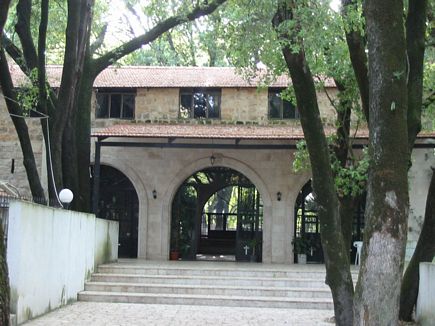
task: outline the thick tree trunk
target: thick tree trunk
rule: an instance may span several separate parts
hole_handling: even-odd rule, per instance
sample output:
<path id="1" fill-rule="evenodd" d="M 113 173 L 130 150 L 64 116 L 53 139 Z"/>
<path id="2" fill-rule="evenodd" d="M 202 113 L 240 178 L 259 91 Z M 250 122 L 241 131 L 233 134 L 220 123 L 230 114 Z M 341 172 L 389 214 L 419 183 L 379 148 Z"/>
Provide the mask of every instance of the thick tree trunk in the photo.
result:
<path id="1" fill-rule="evenodd" d="M 321 228 L 321 237 L 327 273 L 326 282 L 330 287 L 333 295 L 335 316 L 337 325 L 348 325 L 352 324 L 353 285 L 349 265 L 350 265 L 348 251 L 342 235 L 341 226 L 338 209 L 338 201 L 335 189 L 328 148 L 319 111 L 314 83 L 303 49 L 303 41 L 296 36 L 297 32 L 283 30 L 281 23 L 293 19 L 294 14 L 291 9 L 296 6 L 296 2 L 290 1 L 281 1 L 273 21 L 280 38 L 287 44 L 297 45 L 300 50 L 296 53 L 287 45 L 283 45 L 282 51 L 291 77 L 301 118 L 301 122 L 310 158 L 313 178 L 313 187 L 316 199 Z M 295 33 L 291 36 L 287 33 Z"/>
<path id="2" fill-rule="evenodd" d="M 435 256 L 435 242 L 434 238 L 435 232 L 435 174 L 433 171 L 426 202 L 426 208 L 424 220 L 421 232 L 413 255 L 404 275 L 401 288 L 400 309 L 400 320 L 411 321 L 418 294 L 419 278 L 419 262 L 431 262 Z"/>
<path id="3" fill-rule="evenodd" d="M 408 14 L 406 22 L 407 50 L 409 68 L 408 77 L 408 140 L 409 152 L 412 153 L 413 148 L 417 135 L 421 128 L 421 114 L 423 90 L 423 66 L 425 47 L 425 34 L 426 28 L 427 0 L 410 0 L 408 7 Z M 431 183 L 427 197 L 426 206 L 426 210 L 422 230 L 414 253 L 404 275 L 400 297 L 400 319 L 408 321 L 412 320 L 412 313 L 417 301 L 419 273 L 419 263 L 425 261 L 431 261 L 435 253 L 435 242 L 433 236 L 435 233 L 435 202 L 435 178 L 433 173 Z"/>
<path id="4" fill-rule="evenodd" d="M 364 5 L 367 28 L 369 55 L 370 112 L 370 154 L 371 158 L 368 185 L 366 220 L 362 260 L 357 288 L 355 294 L 354 325 L 398 325 L 398 320 L 400 291 L 407 232 L 407 219 L 409 206 L 407 173 L 408 165 L 408 150 L 407 125 L 406 50 L 403 23 L 403 2 L 394 0 L 367 0 Z"/>
<path id="5" fill-rule="evenodd" d="M 78 170 L 78 185 L 80 192 L 78 195 L 78 204 L 77 209 L 84 212 L 90 212 L 90 184 L 89 175 L 90 157 L 91 137 L 90 139 L 91 123 L 92 89 L 93 83 L 96 77 L 93 68 L 90 64 L 90 60 L 86 59 L 85 62 L 79 91 L 77 107 L 77 115 L 75 127 L 73 130 L 75 135 L 76 154 L 76 158 Z"/>

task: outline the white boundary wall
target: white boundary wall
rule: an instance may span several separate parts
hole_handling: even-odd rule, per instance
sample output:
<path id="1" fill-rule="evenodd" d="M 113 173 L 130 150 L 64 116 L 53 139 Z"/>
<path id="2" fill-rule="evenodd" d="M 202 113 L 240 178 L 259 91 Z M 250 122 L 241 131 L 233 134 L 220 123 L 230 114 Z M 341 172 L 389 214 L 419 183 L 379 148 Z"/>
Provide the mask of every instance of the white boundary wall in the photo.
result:
<path id="1" fill-rule="evenodd" d="M 435 263 L 420 263 L 419 268 L 419 292 L 418 296 L 416 314 L 417 320 L 421 326 L 430 326 L 434 325 L 435 321 Z"/>
<path id="2" fill-rule="evenodd" d="M 98 219 L 94 215 L 65 210 L 57 209 L 21 201 L 11 201 L 9 211 L 7 254 L 11 292 L 11 313 L 16 314 L 17 322 L 21 323 L 35 317 L 73 301 L 77 300 L 77 293 L 84 289 L 84 282 L 94 270 L 97 264 L 116 260 L 118 251 L 118 222 Z"/>

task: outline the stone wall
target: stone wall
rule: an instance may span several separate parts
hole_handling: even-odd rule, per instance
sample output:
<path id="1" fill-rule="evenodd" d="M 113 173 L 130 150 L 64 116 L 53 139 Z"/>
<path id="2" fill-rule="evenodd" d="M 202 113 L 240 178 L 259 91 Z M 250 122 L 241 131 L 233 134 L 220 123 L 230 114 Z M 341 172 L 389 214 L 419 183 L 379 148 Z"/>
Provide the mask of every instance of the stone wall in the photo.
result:
<path id="1" fill-rule="evenodd" d="M 267 90 L 258 90 L 254 88 L 222 88 L 221 113 L 221 119 L 225 121 L 233 121 L 237 123 L 254 122 L 261 124 L 268 124 L 268 94 Z"/>
<path id="2" fill-rule="evenodd" d="M 0 181 L 8 182 L 18 189 L 22 196 L 30 196 L 30 192 L 28 184 L 26 172 L 23 163 L 23 157 L 20 145 L 15 128 L 7 110 L 5 102 L 1 96 L 2 94 L 0 91 L 0 177 Z M 29 134 L 32 140 L 32 144 L 38 171 L 42 178 L 44 185 L 45 183 L 45 166 L 42 159 L 45 155 L 45 151 L 42 139 L 42 133 L 40 119 L 30 118 L 25 118 L 29 129 Z"/>
<path id="3" fill-rule="evenodd" d="M 268 120 L 268 93 L 267 89 L 248 88 L 221 88 L 221 119 L 209 119 L 207 123 L 230 123 L 247 124 L 251 123 L 260 124 L 299 124 L 298 120 Z M 137 89 L 135 107 L 135 122 L 173 123 L 206 123 L 204 120 L 191 119 L 186 121 L 179 119 L 178 113 L 179 107 L 179 88 L 142 88 Z M 336 115 L 333 107 L 331 106 L 330 101 L 325 93 L 319 92 L 318 95 L 319 106 L 324 120 L 332 122 Z M 129 120 L 119 119 L 95 119 L 95 96 L 93 97 L 92 119 L 93 127 L 102 128 L 115 124 L 129 122 Z M 336 89 L 328 89 L 328 93 L 333 99 L 336 95 Z"/>
<path id="4" fill-rule="evenodd" d="M 184 149 L 116 148 L 102 147 L 101 162 L 122 171 L 132 182 L 138 194 L 139 202 L 139 237 L 138 254 L 140 258 L 163 260 L 168 259 L 170 238 L 169 231 L 172 199 L 178 188 L 185 179 L 197 171 L 210 166 L 210 155 L 216 158 L 214 165 L 232 168 L 242 173 L 252 181 L 259 191 L 264 201 L 263 262 L 288 263 L 293 261 L 291 242 L 294 231 L 294 208 L 297 195 L 301 188 L 309 178 L 309 174 L 296 174 L 292 172 L 293 150 L 232 150 Z M 411 196 L 410 239 L 407 255 L 408 260 L 413 251 L 420 229 L 414 226 L 416 217 L 423 214 L 425 198 L 428 187 L 427 175 L 431 165 L 435 165 L 435 157 L 430 155 L 433 151 L 424 149 L 416 149 L 413 168 L 410 173 L 411 189 L 418 188 Z M 277 201 L 277 192 L 282 192 L 282 201 Z M 157 200 L 152 197 L 152 190 L 157 190 Z"/>

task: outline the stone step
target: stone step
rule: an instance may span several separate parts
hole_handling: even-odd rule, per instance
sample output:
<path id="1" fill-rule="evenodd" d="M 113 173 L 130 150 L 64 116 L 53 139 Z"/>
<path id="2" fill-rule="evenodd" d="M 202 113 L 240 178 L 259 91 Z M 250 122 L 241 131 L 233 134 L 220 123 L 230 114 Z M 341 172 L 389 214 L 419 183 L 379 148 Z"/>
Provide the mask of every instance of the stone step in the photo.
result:
<path id="1" fill-rule="evenodd" d="M 213 276 L 220 277 L 224 276 L 233 277 L 255 277 L 278 278 L 303 278 L 318 279 L 325 278 L 326 274 L 324 270 L 320 269 L 316 270 L 309 270 L 299 269 L 287 270 L 256 268 L 213 268 L 195 268 L 165 267 L 165 268 L 125 265 L 127 266 L 107 265 L 101 265 L 98 269 L 98 273 L 107 274 L 154 275 L 184 275 Z M 354 277 L 358 274 L 354 273 Z"/>
<path id="2" fill-rule="evenodd" d="M 109 292 L 89 291 L 84 291 L 78 294 L 78 299 L 82 301 L 123 303 L 161 304 L 195 305 L 228 306 L 268 308 L 319 309 L 333 309 L 333 304 L 332 299 L 324 298 L 293 298 L 271 297 L 235 296 L 187 295 L 189 294 L 166 294 L 144 293 Z"/>
<path id="3" fill-rule="evenodd" d="M 87 282 L 85 285 L 85 291 L 117 292 L 140 293 L 176 294 L 212 295 L 219 296 L 236 296 L 275 297 L 308 298 L 331 298 L 331 293 L 329 289 L 325 288 L 314 288 L 268 287 L 236 286 L 197 285 L 148 284 L 132 283 L 100 282 Z"/>
<path id="4" fill-rule="evenodd" d="M 91 276 L 91 282 L 107 282 L 153 284 L 179 284 L 194 285 L 229 286 L 272 287 L 293 287 L 316 288 L 328 288 L 324 281 L 324 278 L 317 278 L 313 279 L 307 278 L 290 278 L 268 277 L 221 277 L 197 275 L 147 275 L 125 274 L 110 274 L 96 273 Z"/>

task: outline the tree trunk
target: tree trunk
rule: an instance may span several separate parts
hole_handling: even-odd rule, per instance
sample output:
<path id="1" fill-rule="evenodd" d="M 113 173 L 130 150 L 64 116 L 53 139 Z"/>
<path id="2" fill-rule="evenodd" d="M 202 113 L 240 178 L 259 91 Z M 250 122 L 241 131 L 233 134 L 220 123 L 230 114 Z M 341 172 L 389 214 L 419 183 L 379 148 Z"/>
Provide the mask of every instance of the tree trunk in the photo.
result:
<path id="1" fill-rule="evenodd" d="M 341 232 L 342 230 L 344 244 L 347 250 L 348 255 L 349 254 L 351 246 L 352 239 L 353 221 L 355 215 L 356 207 L 357 202 L 358 204 L 358 199 L 350 196 L 347 196 L 339 198 L 339 212 L 341 224 Z"/>
<path id="2" fill-rule="evenodd" d="M 16 117 L 24 114 L 18 104 L 15 92 L 14 91 L 9 69 L 3 49 L 0 49 L 0 83 L 7 106 L 8 112 L 12 114 L 11 118 L 17 132 L 23 156 L 23 164 L 25 168 L 32 196 L 34 198 L 43 203 L 45 202 L 45 196 L 39 175 L 29 134 L 27 125 L 23 118 Z"/>
<path id="3" fill-rule="evenodd" d="M 80 194 L 78 194 L 79 206 L 76 208 L 84 212 L 90 212 L 90 186 L 89 173 L 91 140 L 90 136 L 91 128 L 91 112 L 93 83 L 96 77 L 93 68 L 90 64 L 90 60 L 86 59 L 85 62 L 79 91 L 77 109 L 77 117 L 75 127 L 73 130 L 75 135 L 76 153 L 76 157 L 78 169 L 78 185 L 80 190 Z"/>
<path id="4" fill-rule="evenodd" d="M 407 219 L 409 207 L 407 169 L 408 171 L 407 104 L 406 71 L 406 50 L 403 23 L 403 2 L 394 0 L 366 0 L 364 8 L 367 28 L 369 55 L 369 73 L 370 95 L 369 101 L 370 117 L 369 131 L 370 137 L 370 165 L 368 187 L 365 234 L 359 280 L 355 294 L 354 325 L 397 325 L 398 321 L 400 290 L 407 233 Z"/>
<path id="5" fill-rule="evenodd" d="M 435 174 L 433 171 L 427 198 L 425 216 L 421 232 L 413 255 L 404 275 L 401 288 L 400 309 L 400 320 L 412 321 L 412 316 L 417 299 L 419 286 L 419 262 L 432 262 L 435 256 L 435 243 L 434 239 L 435 231 Z"/>
<path id="6" fill-rule="evenodd" d="M 1 37 L 2 36 L 4 27 L 7 20 L 9 7 L 10 5 L 11 0 L 2 0 L 0 3 L 0 48 L 2 44 Z"/>
<path id="7" fill-rule="evenodd" d="M 349 254 L 342 235 L 341 226 L 338 209 L 338 203 L 331 166 L 328 147 L 319 111 L 314 83 L 310 70 L 306 61 L 302 39 L 297 36 L 297 32 L 282 29 L 281 24 L 294 18 L 293 8 L 297 6 L 296 1 L 281 1 L 273 21 L 274 26 L 280 38 L 284 41 L 282 49 L 283 55 L 290 73 L 301 118 L 301 122 L 310 158 L 313 178 L 313 188 L 318 206 L 318 213 L 320 221 L 321 238 L 327 272 L 326 283 L 330 286 L 333 296 L 335 316 L 337 325 L 348 325 L 352 324 L 353 285 L 349 265 Z M 290 47 L 289 43 L 300 49 L 296 54 Z"/>
<path id="8" fill-rule="evenodd" d="M 406 21 L 406 33 L 408 72 L 407 80 L 408 84 L 408 111 L 407 115 L 408 123 L 408 139 L 409 151 L 411 154 L 417 135 L 421 129 L 421 116 L 423 92 L 423 77 L 425 45 L 425 39 L 427 12 L 427 0 L 409 0 L 407 20 Z"/>
<path id="9" fill-rule="evenodd" d="M 6 252 L 6 244 L 4 240 L 4 232 L 1 218 L 0 220 L 0 325 L 9 326 L 10 310 L 10 293 L 9 284 L 8 269 L 6 257 L 7 257 Z"/>

